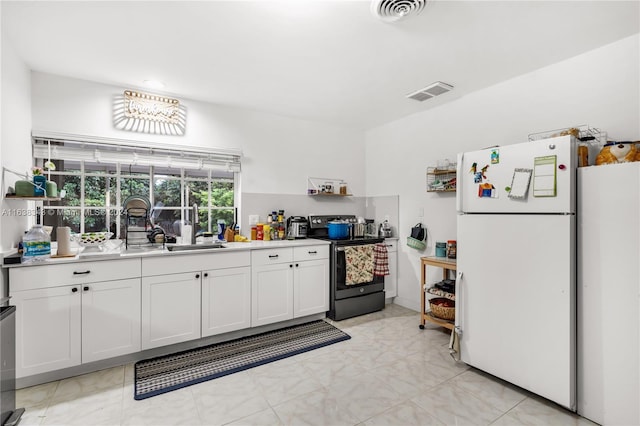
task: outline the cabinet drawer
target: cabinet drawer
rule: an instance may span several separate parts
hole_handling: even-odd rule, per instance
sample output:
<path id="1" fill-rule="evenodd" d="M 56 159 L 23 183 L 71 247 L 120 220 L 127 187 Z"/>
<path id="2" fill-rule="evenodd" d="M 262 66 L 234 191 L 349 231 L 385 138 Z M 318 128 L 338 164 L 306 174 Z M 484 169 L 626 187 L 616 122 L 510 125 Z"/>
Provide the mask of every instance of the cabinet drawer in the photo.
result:
<path id="1" fill-rule="evenodd" d="M 250 266 L 251 262 L 250 252 L 248 251 L 234 251 L 226 253 L 223 252 L 166 256 L 142 259 L 142 276 L 153 276 L 197 271 L 217 269 L 233 268 L 237 267 Z"/>
<path id="2" fill-rule="evenodd" d="M 398 240 L 386 240 L 382 243 L 386 246 L 388 252 L 397 252 Z"/>
<path id="3" fill-rule="evenodd" d="M 292 248 L 276 248 L 272 249 L 254 250 L 251 253 L 251 257 L 252 265 L 256 266 L 261 265 L 273 264 L 291 262 L 293 261 L 293 252 Z"/>
<path id="4" fill-rule="evenodd" d="M 140 277 L 140 259 L 127 259 L 123 260 L 98 261 L 22 267 L 10 269 L 10 292 L 65 285 L 69 285 Z"/>
<path id="5" fill-rule="evenodd" d="M 329 259 L 329 245 L 320 245 L 318 246 L 314 246 L 294 247 L 294 261 L 302 261 L 320 259 Z"/>

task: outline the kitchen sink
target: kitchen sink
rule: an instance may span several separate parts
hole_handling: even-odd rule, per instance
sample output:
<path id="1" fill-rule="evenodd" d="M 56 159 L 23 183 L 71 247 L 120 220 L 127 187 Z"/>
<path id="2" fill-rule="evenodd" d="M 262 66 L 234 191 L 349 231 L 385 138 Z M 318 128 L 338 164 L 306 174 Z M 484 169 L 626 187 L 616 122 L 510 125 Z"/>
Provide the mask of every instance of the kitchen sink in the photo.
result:
<path id="1" fill-rule="evenodd" d="M 201 244 L 179 245 L 169 245 L 165 248 L 170 251 L 188 251 L 197 250 L 216 249 L 225 248 L 225 246 L 220 243 L 212 243 L 208 244 Z"/>

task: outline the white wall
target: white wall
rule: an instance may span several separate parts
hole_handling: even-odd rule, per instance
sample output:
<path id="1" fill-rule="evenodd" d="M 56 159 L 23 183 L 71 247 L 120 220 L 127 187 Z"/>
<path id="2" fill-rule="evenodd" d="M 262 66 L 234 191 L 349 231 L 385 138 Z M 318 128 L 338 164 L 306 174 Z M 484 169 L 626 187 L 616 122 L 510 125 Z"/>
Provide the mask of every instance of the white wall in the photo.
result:
<path id="1" fill-rule="evenodd" d="M 364 196 L 364 136 L 361 131 L 249 110 L 223 106 L 185 99 L 179 99 L 187 109 L 186 132 L 184 136 L 149 135 L 116 129 L 113 125 L 113 106 L 114 98 L 121 95 L 125 89 L 137 89 L 133 87 L 119 87 L 37 72 L 32 73 L 32 107 L 33 129 L 40 131 L 48 131 L 122 139 L 149 141 L 166 144 L 214 147 L 240 148 L 243 152 L 242 192 L 255 193 L 292 194 L 306 194 L 307 176 L 338 178 L 346 179 L 355 195 Z"/>
<path id="2" fill-rule="evenodd" d="M 400 197 L 400 233 L 398 297 L 396 303 L 419 311 L 420 255 L 434 255 L 434 242 L 456 238 L 455 194 L 426 193 L 425 173 L 428 166 L 435 166 L 438 159 L 448 158 L 455 160 L 457 153 L 495 145 L 503 145 L 527 141 L 527 134 L 585 124 L 605 130 L 611 140 L 640 140 L 640 35 L 635 35 L 604 47 L 468 95 L 448 104 L 394 122 L 366 132 L 366 181 L 367 195 L 372 196 L 398 193 Z M 402 244 L 415 222 L 422 222 L 428 229 L 428 248 L 423 254 Z M 440 275 L 439 270 L 428 271 L 428 280 L 436 281 Z"/>
<path id="3" fill-rule="evenodd" d="M 31 123 L 30 88 L 30 73 L 28 68 L 16 53 L 6 37 L 2 37 L 1 111 L 0 116 L 2 123 L 0 137 L 1 162 L 3 166 L 25 175 L 30 169 L 32 162 L 30 139 Z M 16 210 L 33 210 L 33 203 L 28 203 L 21 201 L 3 199 L 1 204 L 2 214 L 0 218 L 0 230 L 1 252 L 16 246 L 28 226 L 26 216 L 16 216 Z M 8 186 L 12 186 L 19 177 L 6 173 L 2 190 L 6 191 Z"/>
<path id="4" fill-rule="evenodd" d="M 10 45 L 5 36 L 1 36 L 0 42 L 1 48 L 0 73 L 0 153 L 1 165 L 22 173 L 26 173 L 32 164 L 30 144 L 31 113 L 30 104 L 30 75 L 29 70 Z M 16 208 L 24 211 L 28 209 L 33 210 L 33 203 L 5 200 L 3 192 L 0 207 L 0 254 L 16 246 L 28 224 L 26 216 L 16 216 Z M 8 174 L 3 181 L 1 190 L 6 191 L 8 186 L 13 184 L 18 177 Z M 4 297 L 6 291 L 3 281 L 6 270 L 0 276 L 0 297 Z"/>

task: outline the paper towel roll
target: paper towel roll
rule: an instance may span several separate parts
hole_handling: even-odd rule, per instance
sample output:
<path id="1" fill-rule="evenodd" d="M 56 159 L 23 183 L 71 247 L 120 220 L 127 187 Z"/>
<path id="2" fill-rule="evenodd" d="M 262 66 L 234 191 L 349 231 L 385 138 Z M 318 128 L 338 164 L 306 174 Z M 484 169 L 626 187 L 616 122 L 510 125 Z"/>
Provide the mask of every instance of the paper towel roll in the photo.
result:
<path id="1" fill-rule="evenodd" d="M 70 246 L 71 232 L 69 227 L 57 227 L 56 234 L 57 232 L 57 255 L 68 255 L 72 253 Z"/>
<path id="2" fill-rule="evenodd" d="M 181 236 L 181 241 L 183 245 L 186 245 L 191 244 L 192 240 L 192 226 L 190 225 L 182 225 Z"/>

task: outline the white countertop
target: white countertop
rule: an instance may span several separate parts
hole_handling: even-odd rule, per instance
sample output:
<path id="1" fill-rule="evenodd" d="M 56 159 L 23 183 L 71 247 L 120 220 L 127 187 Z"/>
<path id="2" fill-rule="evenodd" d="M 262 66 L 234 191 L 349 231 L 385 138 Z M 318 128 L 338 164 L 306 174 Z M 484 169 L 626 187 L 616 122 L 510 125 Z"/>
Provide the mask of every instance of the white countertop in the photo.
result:
<path id="1" fill-rule="evenodd" d="M 124 245 L 116 249 L 101 251 L 88 251 L 80 250 L 78 254 L 73 257 L 55 257 L 49 258 L 43 261 L 26 264 L 17 264 L 1 265 L 5 268 L 34 266 L 51 264 L 119 259 L 123 258 L 148 257 L 154 257 L 161 256 L 165 257 L 178 256 L 186 256 L 191 254 L 216 253 L 223 253 L 232 251 L 253 250 L 269 249 L 274 248 L 297 247 L 316 245 L 330 245 L 329 241 L 314 239 L 310 238 L 309 239 L 262 241 L 238 242 L 222 242 L 223 248 L 198 249 L 175 251 L 170 251 L 165 247 L 160 247 L 156 248 L 150 247 L 125 249 Z"/>

